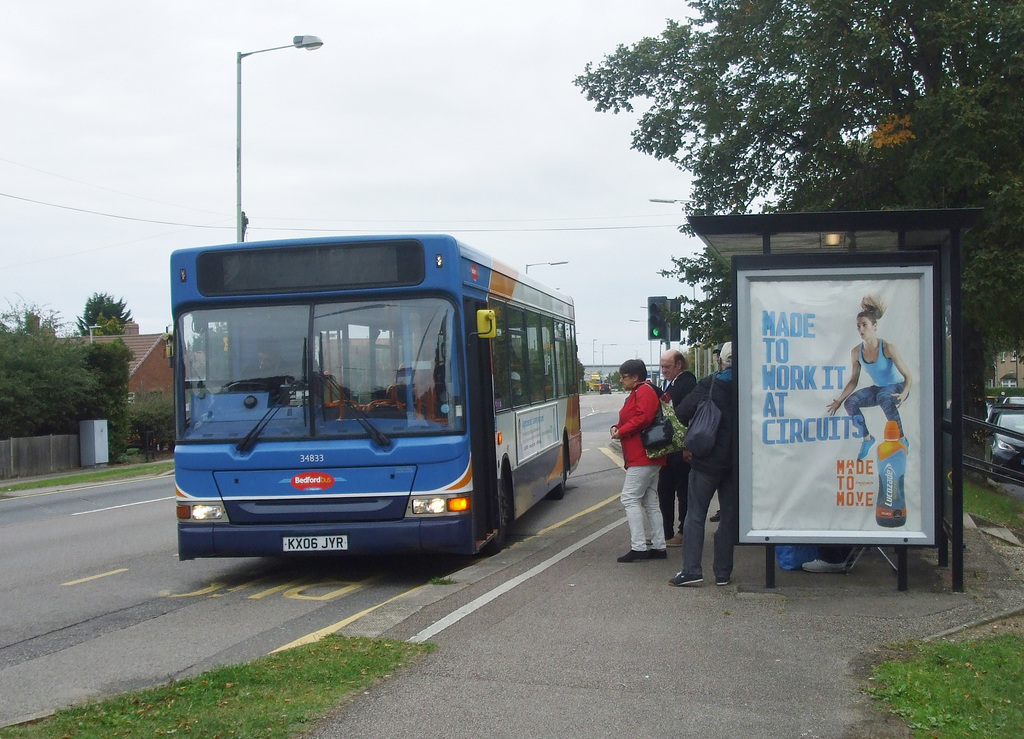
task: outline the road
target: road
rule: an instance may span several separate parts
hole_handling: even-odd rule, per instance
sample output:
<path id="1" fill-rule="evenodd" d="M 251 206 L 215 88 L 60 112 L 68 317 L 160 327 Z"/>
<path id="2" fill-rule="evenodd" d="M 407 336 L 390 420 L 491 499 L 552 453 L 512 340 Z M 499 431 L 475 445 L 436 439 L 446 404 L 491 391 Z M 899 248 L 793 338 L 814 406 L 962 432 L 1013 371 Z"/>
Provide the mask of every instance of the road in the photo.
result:
<path id="1" fill-rule="evenodd" d="M 193 675 L 217 665 L 247 661 L 359 613 L 439 576 L 449 574 L 474 561 L 467 557 L 322 558 L 177 560 L 172 477 L 167 477 L 20 496 L 0 501 L 0 600 L 0 727 L 41 715 L 67 705 Z M 617 463 L 605 447 L 622 395 L 581 397 L 585 453 L 562 501 L 544 501 L 516 522 L 511 541 L 527 538 L 617 494 L 622 479 L 612 473 Z"/>

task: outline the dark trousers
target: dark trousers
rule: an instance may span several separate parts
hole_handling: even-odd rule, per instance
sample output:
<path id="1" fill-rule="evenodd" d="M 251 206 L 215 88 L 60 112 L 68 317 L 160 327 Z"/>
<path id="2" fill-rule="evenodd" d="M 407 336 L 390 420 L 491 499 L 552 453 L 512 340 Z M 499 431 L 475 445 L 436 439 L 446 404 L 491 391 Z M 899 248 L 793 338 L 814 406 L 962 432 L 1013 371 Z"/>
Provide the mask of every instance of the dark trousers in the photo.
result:
<path id="1" fill-rule="evenodd" d="M 676 531 L 674 527 L 676 511 L 676 501 L 678 501 L 678 530 L 681 534 L 687 510 L 690 466 L 684 462 L 682 452 L 678 452 L 668 455 L 666 465 L 660 470 L 657 487 L 660 509 L 662 513 L 666 538 L 672 538 Z"/>
<path id="2" fill-rule="evenodd" d="M 738 471 L 734 468 L 713 473 L 692 470 L 690 480 L 690 498 L 688 515 L 684 523 L 682 555 L 682 571 L 684 575 L 702 577 L 702 558 L 705 534 L 705 524 L 710 503 L 717 490 L 721 513 L 720 523 L 714 535 L 714 555 L 713 568 L 717 579 L 728 580 L 731 576 L 734 559 L 734 547 L 738 540 Z"/>

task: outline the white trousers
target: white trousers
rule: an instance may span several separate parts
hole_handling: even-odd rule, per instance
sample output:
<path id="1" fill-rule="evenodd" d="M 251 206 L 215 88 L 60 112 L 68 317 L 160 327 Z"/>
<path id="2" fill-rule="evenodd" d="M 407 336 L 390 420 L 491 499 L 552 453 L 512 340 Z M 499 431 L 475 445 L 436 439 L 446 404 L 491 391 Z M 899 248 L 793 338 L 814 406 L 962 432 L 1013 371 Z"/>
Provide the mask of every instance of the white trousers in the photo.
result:
<path id="1" fill-rule="evenodd" d="M 625 478 L 620 498 L 624 507 L 630 532 L 631 549 L 638 551 L 645 551 L 649 548 L 646 543 L 645 521 L 650 530 L 651 548 L 664 551 L 666 543 L 663 517 L 661 513 L 657 488 L 658 473 L 662 467 L 653 465 L 642 465 L 629 467 L 625 472 Z"/>

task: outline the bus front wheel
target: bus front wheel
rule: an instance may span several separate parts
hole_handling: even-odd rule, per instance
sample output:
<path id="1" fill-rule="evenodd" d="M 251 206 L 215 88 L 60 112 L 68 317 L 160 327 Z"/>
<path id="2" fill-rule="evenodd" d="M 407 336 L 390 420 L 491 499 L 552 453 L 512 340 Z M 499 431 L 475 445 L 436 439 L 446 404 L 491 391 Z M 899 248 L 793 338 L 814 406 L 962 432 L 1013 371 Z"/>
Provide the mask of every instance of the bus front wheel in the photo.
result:
<path id="1" fill-rule="evenodd" d="M 506 467 L 505 472 L 501 479 L 499 490 L 496 500 L 496 529 L 495 533 L 483 550 L 482 553 L 488 556 L 496 554 L 504 549 L 508 541 L 510 529 L 514 519 L 514 497 L 510 471 Z"/>

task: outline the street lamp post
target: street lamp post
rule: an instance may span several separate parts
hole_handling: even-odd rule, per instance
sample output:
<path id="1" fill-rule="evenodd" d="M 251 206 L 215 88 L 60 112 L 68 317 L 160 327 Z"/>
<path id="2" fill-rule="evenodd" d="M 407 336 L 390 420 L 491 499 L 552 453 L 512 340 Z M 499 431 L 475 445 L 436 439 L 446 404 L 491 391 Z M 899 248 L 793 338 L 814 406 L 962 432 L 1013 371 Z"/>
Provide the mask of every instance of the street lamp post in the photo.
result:
<path id="1" fill-rule="evenodd" d="M 241 188 L 241 121 L 242 59 L 250 55 L 288 48 L 298 48 L 312 51 L 320 48 L 324 44 L 319 37 L 306 35 L 294 36 L 292 44 L 247 52 L 237 52 L 236 118 L 236 208 L 237 242 L 244 241 L 245 231 L 244 216 L 242 211 Z"/>
<path id="2" fill-rule="evenodd" d="M 611 343 L 607 344 L 602 344 L 602 368 L 604 368 L 605 364 L 605 355 L 604 351 L 607 346 L 618 346 L 617 343 Z"/>
<path id="3" fill-rule="evenodd" d="M 556 261 L 554 262 L 530 263 L 525 264 L 525 271 L 528 275 L 530 266 L 536 266 L 547 265 L 552 266 L 568 264 L 568 261 Z"/>

